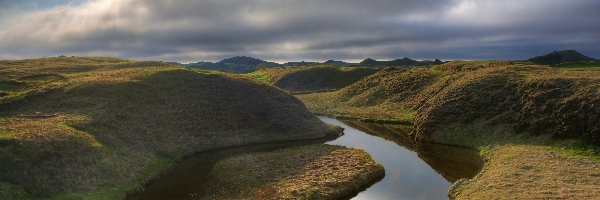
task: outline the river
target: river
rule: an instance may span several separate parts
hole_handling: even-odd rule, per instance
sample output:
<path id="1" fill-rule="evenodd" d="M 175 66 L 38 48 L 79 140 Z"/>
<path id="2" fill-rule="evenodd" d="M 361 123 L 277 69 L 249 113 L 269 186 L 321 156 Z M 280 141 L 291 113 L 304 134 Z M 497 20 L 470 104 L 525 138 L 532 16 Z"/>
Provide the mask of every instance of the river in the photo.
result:
<path id="1" fill-rule="evenodd" d="M 445 145 L 422 143 L 415 143 L 411 141 L 400 125 L 391 125 L 367 123 L 352 121 L 340 121 L 336 119 L 325 117 L 319 118 L 326 123 L 339 126 L 344 128 L 344 135 L 332 141 L 309 141 L 262 145 L 225 149 L 200 153 L 182 161 L 178 165 L 147 185 L 144 190 L 129 196 L 128 199 L 150 200 L 159 199 L 201 199 L 206 182 L 206 176 L 216 162 L 222 159 L 235 155 L 245 153 L 270 151 L 294 146 L 318 143 L 324 143 L 362 149 L 370 154 L 372 158 L 384 166 L 386 175 L 383 179 L 364 190 L 351 199 L 363 200 L 414 199 L 448 199 L 447 192 L 452 182 L 462 178 L 469 178 L 477 174 L 483 163 L 477 151 L 465 148 Z"/>

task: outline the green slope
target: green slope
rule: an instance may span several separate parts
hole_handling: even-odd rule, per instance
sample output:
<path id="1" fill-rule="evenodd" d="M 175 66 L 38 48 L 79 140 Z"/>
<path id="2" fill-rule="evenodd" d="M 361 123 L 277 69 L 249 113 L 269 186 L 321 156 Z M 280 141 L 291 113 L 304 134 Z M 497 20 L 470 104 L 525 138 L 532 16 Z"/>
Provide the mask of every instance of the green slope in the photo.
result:
<path id="1" fill-rule="evenodd" d="M 592 143 L 600 143 L 599 107 L 593 105 L 600 103 L 600 73 L 594 70 L 578 71 L 570 71 L 539 66 L 516 66 L 506 62 L 481 61 L 477 62 L 453 62 L 429 68 L 417 68 L 409 70 L 385 70 L 367 77 L 336 92 L 331 93 L 299 95 L 315 112 L 385 119 L 397 119 L 404 115 L 412 114 L 417 138 L 427 138 L 429 134 L 439 126 L 454 123 L 469 123 L 475 120 L 485 120 L 490 127 L 507 125 L 517 132 L 529 132 L 539 134 L 550 134 L 556 137 L 568 137 L 581 138 Z"/>
<path id="2" fill-rule="evenodd" d="M 265 68 L 251 74 L 249 76 L 271 84 L 287 91 L 294 93 L 306 93 L 322 91 L 336 90 L 347 86 L 361 79 L 378 71 L 379 69 L 362 67 L 345 67 L 323 66 L 314 66 L 312 67 L 301 67 L 279 68 Z"/>
<path id="3" fill-rule="evenodd" d="M 14 61 L 0 61 L 0 81 L 3 94 L 0 105 L 0 199 L 24 198 L 28 197 L 101 199 L 123 198 L 127 191 L 134 189 L 183 157 L 201 151 L 232 146 L 291 140 L 323 138 L 335 133 L 307 111 L 302 103 L 292 96 L 274 88 L 259 84 L 242 76 L 218 74 L 204 74 L 159 62 L 142 62 L 108 58 L 46 58 L 41 59 Z"/>

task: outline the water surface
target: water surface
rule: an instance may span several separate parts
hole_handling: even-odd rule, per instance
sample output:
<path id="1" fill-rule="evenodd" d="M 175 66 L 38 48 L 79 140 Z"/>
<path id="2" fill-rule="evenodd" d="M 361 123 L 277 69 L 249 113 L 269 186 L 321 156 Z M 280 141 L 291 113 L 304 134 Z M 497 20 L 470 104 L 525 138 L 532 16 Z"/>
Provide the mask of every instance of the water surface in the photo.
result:
<path id="1" fill-rule="evenodd" d="M 367 123 L 353 122 L 354 125 L 359 125 L 364 129 L 371 130 L 370 134 L 350 126 L 343 122 L 332 118 L 320 117 L 322 121 L 345 128 L 343 136 L 326 143 L 362 149 L 369 153 L 372 158 L 384 166 L 386 174 L 383 180 L 376 183 L 352 199 L 376 200 L 381 199 L 448 199 L 447 192 L 452 182 L 462 178 L 469 178 L 477 174 L 483 163 L 477 151 L 465 148 L 445 145 L 429 144 L 414 144 L 406 137 L 402 136 L 401 129 L 395 130 L 393 125 L 382 125 Z"/>

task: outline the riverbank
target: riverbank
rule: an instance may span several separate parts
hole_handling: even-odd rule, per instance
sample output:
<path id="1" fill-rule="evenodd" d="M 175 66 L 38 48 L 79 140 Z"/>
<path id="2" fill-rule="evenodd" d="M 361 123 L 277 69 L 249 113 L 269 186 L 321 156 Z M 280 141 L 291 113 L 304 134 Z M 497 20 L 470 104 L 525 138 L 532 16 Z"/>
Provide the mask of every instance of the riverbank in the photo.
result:
<path id="1" fill-rule="evenodd" d="M 478 127 L 478 122 L 468 125 L 450 125 L 433 133 L 429 141 L 448 144 L 458 144 L 469 147 L 479 149 L 485 163 L 480 173 L 472 179 L 463 179 L 453 184 L 449 191 L 449 196 L 453 199 L 491 199 L 500 196 L 510 199 L 594 199 L 600 195 L 600 159 L 598 147 L 587 144 L 577 139 L 554 139 L 548 135 L 518 134 L 511 133 L 501 128 L 494 130 L 481 131 Z"/>
<path id="2" fill-rule="evenodd" d="M 500 197 L 504 199 L 597 199 L 600 195 L 600 162 L 578 157 L 566 156 L 546 146 L 526 145 L 504 145 L 492 147 L 484 151 L 483 155 L 486 159 L 486 163 L 481 173 L 473 179 L 463 179 L 452 186 L 449 192 L 449 196 L 454 199 L 494 199 Z"/>
<path id="3" fill-rule="evenodd" d="M 483 135 L 474 132 L 449 128 L 435 133 L 446 137 L 433 137 L 429 142 L 441 144 L 449 144 L 478 149 L 484 161 L 483 169 L 471 179 L 452 179 L 456 180 L 449 189 L 448 194 L 451 199 L 493 199 L 501 196 L 510 199 L 536 198 L 547 199 L 557 198 L 568 199 L 592 199 L 600 195 L 600 162 L 600 156 L 596 153 L 597 149 L 574 139 L 568 140 L 557 140 L 545 135 L 517 135 L 499 131 L 493 134 Z M 430 147 L 416 144 L 414 140 L 410 139 L 410 127 L 395 124 L 394 130 L 382 131 L 389 134 L 377 134 L 384 138 L 390 138 L 408 148 L 413 148 L 417 151 L 431 151 Z M 447 178 L 446 171 L 454 173 L 464 167 L 459 163 L 452 167 L 447 166 L 450 162 L 446 161 L 442 163 L 427 163 Z M 380 133 L 375 129 L 386 130 L 386 125 L 362 125 L 353 122 L 355 126 L 375 134 Z M 388 133 L 395 133 L 400 135 L 396 137 Z M 478 130 L 474 126 L 471 130 Z M 428 161 L 425 156 L 423 160 Z"/>
<path id="4" fill-rule="evenodd" d="M 401 125 L 389 124 L 367 123 L 354 120 L 340 120 L 324 117 L 320 117 L 325 123 L 336 125 L 345 129 L 343 136 L 333 141 L 327 142 L 327 144 L 342 145 L 347 147 L 363 149 L 374 159 L 384 165 L 386 171 L 386 175 L 383 180 L 378 182 L 356 196 L 357 199 L 375 199 L 379 200 L 394 199 L 447 199 L 448 189 L 454 181 L 464 178 L 472 178 L 480 171 L 483 164 L 479 152 L 471 149 L 448 145 L 443 145 L 427 143 L 421 143 L 417 147 L 413 141 L 405 140 L 409 137 L 404 137 L 405 126 Z"/>
<path id="5" fill-rule="evenodd" d="M 383 165 L 376 163 L 365 151 L 330 145 L 310 145 L 285 149 L 264 153 L 255 153 L 232 157 L 218 162 L 213 168 L 211 174 L 211 183 L 207 193 L 209 199 L 268 199 L 273 198 L 296 199 L 338 199 L 351 196 L 384 177 Z"/>

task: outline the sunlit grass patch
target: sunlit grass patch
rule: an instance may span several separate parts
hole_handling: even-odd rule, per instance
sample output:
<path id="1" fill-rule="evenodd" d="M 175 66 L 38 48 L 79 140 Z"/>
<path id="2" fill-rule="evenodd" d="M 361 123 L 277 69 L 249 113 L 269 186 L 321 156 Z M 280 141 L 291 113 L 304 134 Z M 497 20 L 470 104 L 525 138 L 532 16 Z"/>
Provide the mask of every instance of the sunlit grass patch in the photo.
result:
<path id="1" fill-rule="evenodd" d="M 360 150 L 328 145 L 311 145 L 280 150 L 272 152 L 247 154 L 226 159 L 217 163 L 213 168 L 212 175 L 214 183 L 209 190 L 209 198 L 214 199 L 230 198 L 261 199 L 279 198 L 290 199 L 337 199 L 351 195 L 359 191 L 380 178 L 384 175 L 383 166 L 374 162 L 366 152 Z"/>
<path id="2" fill-rule="evenodd" d="M 449 192 L 451 197 L 458 199 L 487 199 L 500 197 L 510 199 L 530 198 L 535 199 L 596 199 L 600 193 L 600 187 L 598 183 L 600 179 L 600 163 L 584 159 L 580 159 L 561 155 L 544 146 L 532 145 L 502 145 L 487 149 L 484 153 L 486 163 L 481 173 L 473 179 L 469 180 L 464 179 L 453 185 Z"/>
<path id="3" fill-rule="evenodd" d="M 247 74 L 247 76 L 258 81 L 262 83 L 269 84 L 271 83 L 271 77 L 268 75 L 263 71 L 257 71 Z"/>

